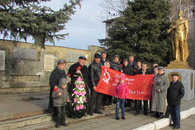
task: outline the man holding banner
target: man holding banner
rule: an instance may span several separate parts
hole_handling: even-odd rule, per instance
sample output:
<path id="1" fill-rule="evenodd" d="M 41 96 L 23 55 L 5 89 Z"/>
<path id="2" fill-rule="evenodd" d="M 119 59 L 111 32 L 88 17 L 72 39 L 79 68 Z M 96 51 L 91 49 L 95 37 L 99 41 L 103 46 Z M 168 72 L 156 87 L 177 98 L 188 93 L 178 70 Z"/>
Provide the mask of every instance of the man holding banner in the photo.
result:
<path id="1" fill-rule="evenodd" d="M 97 85 L 100 79 L 101 73 L 101 65 L 102 67 L 101 61 L 100 63 L 102 57 L 101 56 L 100 54 L 95 54 L 94 57 L 94 61 L 90 64 L 89 69 L 90 79 L 91 87 L 90 85 L 91 91 L 91 97 L 89 109 L 88 113 L 89 115 L 93 115 L 93 113 L 103 114 L 100 110 L 100 109 L 102 102 L 103 95 L 100 93 L 96 91 Z"/>
<path id="2" fill-rule="evenodd" d="M 153 75 L 152 74 L 150 75 L 137 75 L 133 76 L 125 75 L 125 81 L 129 89 L 129 93 L 127 97 L 127 99 L 133 99 L 141 101 L 142 100 L 151 100 L 151 91 L 153 79 Z M 115 90 L 117 85 L 118 85 L 121 72 L 115 71 L 117 70 L 110 69 L 106 67 L 102 66 L 101 68 L 102 72 L 100 80 L 96 88 L 96 92 L 97 92 L 109 95 L 114 96 Z"/>
<path id="3" fill-rule="evenodd" d="M 138 71 L 137 70 L 137 74 L 142 74 L 143 75 L 148 74 L 152 74 L 148 71 L 147 66 L 147 64 L 146 63 L 142 63 L 142 69 Z M 136 111 L 136 114 L 139 114 L 140 112 L 140 108 L 142 108 L 142 104 L 141 103 L 142 101 L 141 100 L 137 100 L 136 103 L 136 109 L 135 107 Z M 144 115 L 148 115 L 148 100 L 143 100 L 144 104 Z M 151 90 L 150 91 L 151 93 Z"/>

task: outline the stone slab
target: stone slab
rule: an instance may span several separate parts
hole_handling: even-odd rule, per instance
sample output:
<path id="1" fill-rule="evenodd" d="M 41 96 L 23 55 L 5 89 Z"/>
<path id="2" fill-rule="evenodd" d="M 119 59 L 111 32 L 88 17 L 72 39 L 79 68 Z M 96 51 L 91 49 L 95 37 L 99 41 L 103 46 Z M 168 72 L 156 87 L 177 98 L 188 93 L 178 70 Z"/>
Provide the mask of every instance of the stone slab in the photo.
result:
<path id="1" fill-rule="evenodd" d="M 13 58 L 20 59 L 35 60 L 37 59 L 37 50 L 36 49 L 26 48 L 14 48 L 13 51 Z"/>
<path id="2" fill-rule="evenodd" d="M 180 79 L 183 84 L 185 89 L 185 93 L 183 98 L 181 99 L 183 100 L 187 100 L 194 99 L 194 93 L 195 81 L 194 83 L 195 79 L 195 70 L 189 69 L 166 69 L 166 70 L 165 74 L 168 75 L 172 74 L 173 73 L 177 73 L 179 74 L 181 79 Z"/>
<path id="3" fill-rule="evenodd" d="M 5 51 L 4 50 L 0 50 L 0 70 L 3 71 L 5 70 Z"/>
<path id="4" fill-rule="evenodd" d="M 82 54 L 76 53 L 67 53 L 67 58 L 66 56 L 67 62 L 69 62 L 73 63 L 78 61 L 79 56 L 82 56 Z"/>
<path id="5" fill-rule="evenodd" d="M 47 54 L 45 55 L 44 56 L 44 71 L 52 71 L 54 68 L 54 63 L 55 59 L 54 55 L 51 55 Z"/>

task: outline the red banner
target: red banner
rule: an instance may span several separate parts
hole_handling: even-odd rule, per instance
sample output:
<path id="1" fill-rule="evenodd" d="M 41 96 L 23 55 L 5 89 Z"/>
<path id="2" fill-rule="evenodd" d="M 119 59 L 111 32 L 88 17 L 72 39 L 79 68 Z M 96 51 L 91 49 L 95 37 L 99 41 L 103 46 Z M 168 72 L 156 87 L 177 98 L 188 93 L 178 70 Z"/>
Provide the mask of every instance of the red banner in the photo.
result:
<path id="1" fill-rule="evenodd" d="M 129 94 L 127 97 L 127 99 L 147 100 L 150 100 L 151 98 L 151 92 L 153 79 L 153 75 L 152 74 L 148 75 L 143 75 L 139 74 L 134 76 L 125 75 L 125 83 L 128 85 L 129 89 Z M 100 80 L 97 86 L 96 91 L 104 94 L 114 96 L 115 89 L 119 82 L 119 78 L 122 73 L 112 69 L 110 69 L 106 67 L 102 66 L 102 72 Z"/>

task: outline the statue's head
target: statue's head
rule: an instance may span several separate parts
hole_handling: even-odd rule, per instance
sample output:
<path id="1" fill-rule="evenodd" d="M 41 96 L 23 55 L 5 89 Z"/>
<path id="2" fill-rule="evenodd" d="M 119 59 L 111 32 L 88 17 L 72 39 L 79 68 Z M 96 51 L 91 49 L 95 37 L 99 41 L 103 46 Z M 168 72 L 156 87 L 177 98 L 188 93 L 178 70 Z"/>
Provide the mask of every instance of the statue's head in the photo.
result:
<path id="1" fill-rule="evenodd" d="M 181 9 L 179 12 L 179 17 L 182 17 L 183 13 L 183 11 Z"/>

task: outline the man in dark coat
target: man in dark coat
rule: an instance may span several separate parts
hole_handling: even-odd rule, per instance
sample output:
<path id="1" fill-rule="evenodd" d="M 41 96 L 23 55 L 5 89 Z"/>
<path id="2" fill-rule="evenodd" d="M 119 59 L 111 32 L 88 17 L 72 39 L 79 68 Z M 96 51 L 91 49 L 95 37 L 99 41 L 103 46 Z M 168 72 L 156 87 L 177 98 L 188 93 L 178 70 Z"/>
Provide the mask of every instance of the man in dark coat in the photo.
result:
<path id="1" fill-rule="evenodd" d="M 133 76 L 134 74 L 134 69 L 133 68 L 129 66 L 128 59 L 124 59 L 123 61 L 122 68 L 123 73 L 128 75 Z M 130 99 L 128 99 L 127 98 L 126 103 L 125 105 L 130 107 L 131 109 L 133 107 L 133 103 L 134 101 Z"/>
<path id="2" fill-rule="evenodd" d="M 122 68 L 123 72 L 124 73 L 128 75 L 133 76 L 134 75 L 134 71 L 132 67 L 130 67 L 128 63 L 128 59 L 124 59 L 123 62 Z"/>
<path id="3" fill-rule="evenodd" d="M 129 66 L 133 68 L 134 70 L 135 68 L 134 56 L 129 56 Z"/>
<path id="4" fill-rule="evenodd" d="M 150 74 L 152 73 L 149 71 L 148 72 L 147 65 L 146 63 L 142 63 L 142 69 L 138 71 L 137 70 L 137 74 L 143 74 L 141 75 Z M 136 100 L 136 105 L 135 110 L 136 108 L 136 114 L 139 114 L 140 112 L 140 108 L 142 108 L 141 102 L 143 101 L 139 100 Z M 148 115 L 148 100 L 143 100 L 144 104 L 144 115 Z"/>
<path id="5" fill-rule="evenodd" d="M 102 57 L 101 56 L 100 54 L 95 54 L 94 57 L 94 61 L 90 64 L 89 69 L 90 76 L 90 80 L 91 86 L 90 84 L 91 92 L 91 96 L 90 105 L 88 113 L 89 115 L 93 115 L 93 113 L 97 113 L 102 114 L 102 112 L 100 110 L 101 104 L 102 106 L 102 101 L 103 95 L 100 93 L 96 92 L 96 87 L 100 79 L 101 73 L 101 65 L 102 67 L 101 61 L 100 63 Z"/>
<path id="6" fill-rule="evenodd" d="M 80 55 L 78 62 L 72 65 L 71 66 L 69 69 L 68 73 L 67 75 L 71 77 L 71 86 L 73 85 L 74 87 L 75 80 L 78 78 L 74 75 L 78 75 L 82 74 L 85 82 L 86 82 L 88 86 L 89 82 L 89 78 L 88 80 L 89 75 L 89 71 L 86 65 L 85 64 L 87 59 L 85 58 L 87 57 L 81 56 Z"/>
<path id="7" fill-rule="evenodd" d="M 101 105 L 105 106 L 103 105 L 111 105 L 112 103 L 112 96 L 104 94 L 103 95 L 103 99 L 102 103 L 104 103 Z M 106 62 L 109 62 L 110 63 L 108 59 L 107 58 L 107 54 L 104 50 L 101 54 L 102 58 L 101 59 L 101 64 L 104 66 L 106 66 Z"/>
<path id="8" fill-rule="evenodd" d="M 54 107 L 53 106 L 53 102 L 52 97 L 53 89 L 56 87 L 58 87 L 59 80 L 62 78 L 66 78 L 66 74 L 65 69 L 64 71 L 66 65 L 66 61 L 64 59 L 60 59 L 62 60 L 59 60 L 57 64 L 59 65 L 52 71 L 52 72 L 49 79 L 50 89 L 49 97 L 48 112 L 53 113 L 54 113 L 54 116 L 56 116 L 56 112 Z"/>
<path id="9" fill-rule="evenodd" d="M 176 129 L 179 129 L 180 127 L 180 108 L 181 100 L 184 95 L 184 88 L 183 84 L 179 81 L 178 80 L 178 75 L 176 74 L 172 74 L 172 79 L 174 80 L 170 83 L 170 87 L 168 89 L 167 95 L 167 99 L 171 114 L 171 118 L 173 122 L 172 126 Z"/>
<path id="10" fill-rule="evenodd" d="M 142 65 L 141 61 L 138 60 L 136 63 L 136 65 L 134 69 L 134 75 L 138 73 L 136 72 L 139 71 L 142 69 Z"/>
<path id="11" fill-rule="evenodd" d="M 81 76 L 83 79 L 86 87 L 84 88 L 86 92 L 87 103 L 89 100 L 88 91 L 89 81 L 88 76 L 89 78 L 89 72 L 87 66 L 85 65 L 86 61 L 87 60 L 85 56 L 80 56 L 78 62 L 74 64 L 70 67 L 67 75 L 71 77 L 71 83 L 68 89 L 69 93 L 70 96 L 71 94 L 71 101 L 73 101 L 74 97 L 73 95 L 72 97 L 73 92 L 74 94 L 75 84 L 76 79 L 77 81 L 78 76 Z M 88 104 L 83 104 L 86 105 L 85 109 L 82 109 L 82 111 L 73 111 L 75 110 L 75 106 L 74 105 L 69 107 L 69 116 L 73 118 L 78 117 L 80 118 L 81 117 L 84 115 L 88 108 Z"/>
<path id="12" fill-rule="evenodd" d="M 107 53 L 103 51 L 101 54 L 102 58 L 101 59 L 101 64 L 104 66 L 106 66 L 105 63 L 110 60 L 107 59 Z"/>

